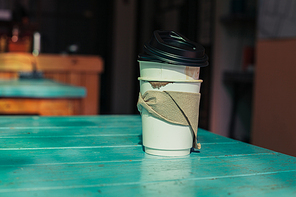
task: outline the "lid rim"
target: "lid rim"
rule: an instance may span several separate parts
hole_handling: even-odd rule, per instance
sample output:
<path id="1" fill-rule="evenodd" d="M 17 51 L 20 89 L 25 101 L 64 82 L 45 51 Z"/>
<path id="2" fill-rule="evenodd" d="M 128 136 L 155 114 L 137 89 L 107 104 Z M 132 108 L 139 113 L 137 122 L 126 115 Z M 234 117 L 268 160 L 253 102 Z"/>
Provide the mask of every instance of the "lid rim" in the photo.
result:
<path id="1" fill-rule="evenodd" d="M 167 61 L 167 59 L 161 58 L 156 59 L 147 57 L 148 58 L 139 57 L 138 60 L 141 61 L 147 61 L 151 62 L 154 61 L 159 63 L 163 63 L 175 65 L 189 66 L 196 67 L 205 67 L 209 65 L 209 63 L 207 62 L 201 64 L 195 63 L 190 63 L 175 61 Z"/>
<path id="2" fill-rule="evenodd" d="M 181 34 L 174 31 L 165 31 L 155 30 L 153 34 L 152 38 L 144 44 L 144 53 L 138 55 L 138 60 L 145 61 L 152 61 L 163 62 L 171 64 L 198 67 L 203 67 L 208 66 L 208 57 L 205 52 L 205 48 L 201 45 L 190 40 Z"/>
<path id="3" fill-rule="evenodd" d="M 197 58 L 181 56 L 174 54 L 173 54 L 166 52 L 160 51 L 156 49 L 154 50 L 149 50 L 149 48 L 144 48 L 146 53 L 149 55 L 157 55 L 165 57 L 168 57 L 168 59 L 179 59 L 184 61 L 195 62 L 203 62 L 208 60 L 208 58 L 206 54 L 204 54 L 201 58 Z"/>
<path id="4" fill-rule="evenodd" d="M 179 52 L 181 52 L 181 55 L 180 53 L 176 54 L 178 53 L 170 53 L 170 54 L 178 56 L 180 56 L 184 57 L 184 53 L 188 54 L 192 54 L 189 56 L 195 56 L 195 58 L 199 58 L 205 55 L 205 54 L 204 50 L 200 51 L 202 50 L 193 52 L 191 51 L 183 50 Z M 169 52 L 158 49 L 154 47 L 150 46 L 146 44 L 144 44 L 144 50 L 159 51 L 161 53 L 169 53 Z M 190 58 L 194 58 L 192 57 L 187 57 Z"/>

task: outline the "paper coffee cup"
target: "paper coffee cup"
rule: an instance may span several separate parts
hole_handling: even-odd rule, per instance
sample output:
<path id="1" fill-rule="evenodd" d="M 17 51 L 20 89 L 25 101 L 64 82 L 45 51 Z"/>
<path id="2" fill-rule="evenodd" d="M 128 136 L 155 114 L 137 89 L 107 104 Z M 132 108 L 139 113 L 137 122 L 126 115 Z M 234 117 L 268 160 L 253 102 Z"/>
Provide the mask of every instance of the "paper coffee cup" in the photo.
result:
<path id="1" fill-rule="evenodd" d="M 193 139 L 193 134 L 190 126 L 186 126 L 174 124 L 154 117 L 150 114 L 144 109 L 141 114 L 142 118 L 142 131 L 143 145 L 146 153 L 155 155 L 168 156 L 182 156 L 190 154 L 190 151 L 192 147 Z M 202 80 L 197 80 L 194 82 L 165 82 L 160 88 L 158 84 L 156 88 L 154 84 L 160 82 L 155 82 L 140 80 L 140 91 L 142 95 L 147 91 L 151 90 L 158 91 L 179 91 L 193 93 L 199 93 Z"/>
<path id="2" fill-rule="evenodd" d="M 199 93 L 202 80 L 199 80 L 200 67 L 204 67 L 208 65 L 208 59 L 203 46 L 191 41 L 177 32 L 171 31 L 154 31 L 152 38 L 144 44 L 144 52 L 140 54 L 138 59 L 140 68 L 140 91 L 142 95 L 147 91 L 151 90 L 158 91 L 171 91 L 193 93 Z M 170 156 L 181 156 L 189 154 L 193 144 L 194 134 L 190 127 L 171 123 L 157 118 L 148 113 L 144 108 L 141 112 L 142 120 L 143 145 L 146 153 L 155 155 Z"/>
<path id="3" fill-rule="evenodd" d="M 140 71 L 140 77 L 145 78 L 153 80 L 165 80 L 169 81 L 188 80 L 198 80 L 199 78 L 200 67 L 193 67 L 181 65 L 172 65 L 167 63 L 163 63 L 146 61 L 139 61 Z"/>

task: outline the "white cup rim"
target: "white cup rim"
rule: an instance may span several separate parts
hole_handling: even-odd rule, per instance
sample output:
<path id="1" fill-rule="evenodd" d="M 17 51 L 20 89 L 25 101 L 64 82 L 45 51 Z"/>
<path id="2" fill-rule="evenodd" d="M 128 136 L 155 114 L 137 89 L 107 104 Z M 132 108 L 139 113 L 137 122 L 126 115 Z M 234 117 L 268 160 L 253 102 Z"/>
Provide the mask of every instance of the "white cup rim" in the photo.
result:
<path id="1" fill-rule="evenodd" d="M 198 80 L 180 80 L 164 79 L 157 79 L 142 77 L 138 77 L 138 80 L 141 81 L 152 81 L 167 82 L 181 82 L 196 83 L 201 83 L 204 81 L 200 79 Z"/>

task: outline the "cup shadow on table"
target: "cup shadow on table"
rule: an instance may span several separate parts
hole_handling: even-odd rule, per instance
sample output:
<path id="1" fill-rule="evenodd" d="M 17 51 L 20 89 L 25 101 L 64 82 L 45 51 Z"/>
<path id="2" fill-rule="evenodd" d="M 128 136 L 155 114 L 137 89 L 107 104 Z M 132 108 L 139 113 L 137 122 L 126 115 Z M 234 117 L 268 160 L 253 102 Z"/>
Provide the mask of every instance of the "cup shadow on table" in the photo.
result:
<path id="1" fill-rule="evenodd" d="M 139 135 L 138 137 L 139 141 L 138 144 L 141 145 L 142 145 L 143 152 L 144 150 L 145 152 L 142 139 L 142 135 Z M 193 148 L 191 148 L 190 153 L 200 153 L 200 150 Z"/>
<path id="2" fill-rule="evenodd" d="M 141 145 L 142 145 L 142 149 L 145 153 L 145 150 L 143 144 L 142 138 L 142 134 L 138 136 L 139 141 L 138 144 Z"/>
<path id="3" fill-rule="evenodd" d="M 200 150 L 193 148 L 191 148 L 190 153 L 200 153 Z"/>

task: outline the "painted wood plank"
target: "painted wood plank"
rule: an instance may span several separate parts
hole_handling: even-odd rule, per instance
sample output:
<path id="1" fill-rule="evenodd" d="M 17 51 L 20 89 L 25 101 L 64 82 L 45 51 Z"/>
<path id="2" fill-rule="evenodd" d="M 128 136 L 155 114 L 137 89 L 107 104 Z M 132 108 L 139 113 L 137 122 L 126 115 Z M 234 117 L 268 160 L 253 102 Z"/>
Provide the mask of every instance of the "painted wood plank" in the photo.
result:
<path id="1" fill-rule="evenodd" d="M 29 125 L 25 127 L 19 122 L 16 122 L 14 123 L 10 121 L 5 122 L 7 123 L 5 127 L 0 127 L 0 129 L 16 129 L 14 128 L 20 129 L 37 128 L 41 129 L 42 128 L 88 128 L 108 127 L 109 128 L 118 127 L 127 127 L 132 128 L 137 127 L 142 125 L 136 122 L 135 121 L 133 125 L 132 122 L 121 122 L 117 124 L 111 125 L 107 122 L 98 123 L 85 120 L 80 120 L 82 121 L 64 122 L 60 121 L 52 122 L 42 122 L 45 124 L 39 125 L 37 120 L 27 124 Z M 9 125 L 10 125 L 10 127 L 6 127 Z"/>
<path id="2" fill-rule="evenodd" d="M 33 117 L 29 118 L 25 117 L 16 117 L 6 118 L 0 119 L 0 134 L 3 136 L 16 135 L 20 136 L 37 135 L 55 135 L 57 136 L 62 133 L 68 135 L 71 133 L 71 135 L 75 135 L 72 129 L 65 129 L 68 128 L 75 128 L 74 131 L 82 134 L 89 133 L 87 134 L 93 133 L 97 134 L 100 133 L 121 132 L 125 133 L 129 129 L 133 132 L 141 133 L 141 118 L 137 115 L 133 116 L 100 116 L 100 119 L 96 119 L 96 116 L 78 117 L 69 118 L 67 117 L 48 117 L 44 118 L 40 117 Z M 231 139 L 216 135 L 209 132 L 204 132 L 203 128 L 198 130 L 199 141 L 205 141 L 203 139 L 205 135 L 209 135 L 213 142 L 219 142 L 223 138 L 224 141 L 232 141 Z M 20 132 L 18 129 L 26 129 Z M 119 127 L 123 128 L 125 129 L 115 129 Z M 85 127 L 88 127 L 88 130 L 85 130 Z M 43 128 L 41 130 L 35 128 Z M 200 135 L 203 131 L 204 135 Z"/>
<path id="3" fill-rule="evenodd" d="M 0 129 L 8 128 L 7 129 L 19 128 L 17 129 L 24 128 L 42 128 L 46 127 L 50 128 L 63 127 L 73 128 L 72 127 L 78 128 L 93 127 L 120 127 L 118 126 L 124 127 L 128 127 L 132 128 L 136 126 L 141 126 L 141 117 L 138 115 L 124 116 L 118 115 L 108 116 L 99 116 L 100 118 L 96 116 L 82 116 L 66 117 L 68 116 L 62 117 L 48 117 L 32 116 L 28 117 L 24 116 L 2 116 L 0 120 Z"/>
<path id="4" fill-rule="evenodd" d="M 132 121 L 140 123 L 142 123 L 138 121 L 142 119 L 140 115 L 101 115 L 99 116 L 75 116 L 55 117 L 49 117 L 29 116 L 2 116 L 0 120 L 0 122 L 4 121 L 13 120 L 18 120 L 23 121 L 24 125 L 24 126 L 28 126 L 25 124 L 30 124 L 30 121 L 38 120 L 41 124 L 44 122 L 54 121 L 59 122 L 67 122 L 71 121 L 72 122 L 78 120 L 85 120 L 97 122 L 106 122 L 104 121 L 113 122 L 119 122 Z"/>
<path id="5" fill-rule="evenodd" d="M 253 176 L 263 174 L 272 174 L 282 172 L 296 172 L 292 166 L 287 166 L 279 165 L 280 161 L 274 162 L 269 154 L 261 157 L 250 156 L 250 159 L 260 159 L 262 161 L 255 167 L 249 162 L 249 158 L 243 157 L 238 157 L 233 160 L 231 158 L 223 159 L 219 158 L 218 166 L 213 164 L 213 158 L 204 158 L 200 161 L 196 160 L 161 160 L 161 162 L 153 162 L 150 160 L 136 161 L 100 163 L 92 164 L 77 164 L 61 165 L 17 166 L 1 166 L 0 170 L 2 174 L 0 179 L 7 184 L 1 186 L 0 190 L 11 188 L 29 188 L 55 186 L 63 187 L 62 186 L 78 185 L 85 181 L 84 185 L 101 184 L 113 184 L 120 185 L 128 183 L 143 182 L 159 182 L 177 180 L 188 180 L 238 177 Z M 263 161 L 276 165 L 276 167 L 270 168 Z M 13 181 L 13 184 L 8 184 L 9 180 Z M 198 164 L 199 168 L 192 168 Z M 232 164 L 231 168 L 228 166 Z"/>
<path id="6" fill-rule="evenodd" d="M 66 98 L 70 97 L 77 98 L 84 97 L 86 94 L 85 88 L 81 87 L 73 86 L 44 79 L 36 80 L 24 79 L 22 80 L 0 80 L 0 97 L 18 97 L 41 98 Z"/>
<path id="7" fill-rule="evenodd" d="M 142 131 L 141 126 L 142 125 L 138 125 L 127 128 L 119 125 L 110 127 L 106 126 L 100 126 L 88 128 L 79 127 L 75 129 L 67 128 L 48 128 L 50 127 L 42 128 L 35 127 L 33 128 L 23 128 L 23 127 L 19 129 L 0 128 L 0 139 L 3 138 L 18 138 L 39 137 L 75 137 L 98 136 L 102 136 L 125 135 L 140 135 Z"/>
<path id="8" fill-rule="evenodd" d="M 214 158 L 205 158 L 199 159 L 196 157 L 192 159 L 176 159 L 164 160 L 152 159 L 145 155 L 147 159 L 140 161 L 112 162 L 104 162 L 93 164 L 81 164 L 29 166 L 0 166 L 1 176 L 1 180 L 7 184 L 0 186 L 0 191 L 14 190 L 35 188 L 60 187 L 66 186 L 93 185 L 124 185 L 129 184 L 151 183 L 177 181 L 187 181 L 219 179 L 228 178 L 229 181 L 232 177 L 242 177 L 255 176 L 269 174 L 276 174 L 282 172 L 288 172 L 292 174 L 291 179 L 295 179 L 295 158 L 278 154 L 278 159 L 274 159 L 274 155 L 252 155 L 232 158 L 228 157 L 216 159 Z M 255 160 L 257 163 L 249 162 Z M 8 182 L 12 180 L 12 185 Z"/>
<path id="9" fill-rule="evenodd" d="M 230 196 L 276 196 L 295 196 L 296 191 L 293 187 L 295 184 L 295 179 L 290 178 L 290 173 L 286 172 L 281 173 L 262 175 L 238 177 L 213 179 L 185 180 L 183 181 L 179 180 L 175 180 L 167 182 L 132 183 L 127 183 L 124 185 L 97 184 L 86 187 L 82 185 L 76 186 L 70 186 L 61 188 L 61 187 L 44 188 L 44 190 L 35 190 L 33 189 L 26 193 L 33 195 L 49 196 L 48 191 L 55 196 L 84 196 L 118 196 L 119 193 L 122 196 Z M 279 180 L 275 185 L 270 185 L 270 182 L 265 180 L 271 180 L 274 179 Z M 10 193 L 13 196 L 22 195 L 22 191 L 18 192 Z M 290 180 L 288 182 L 284 182 L 280 180 Z M 296 175 L 292 171 L 291 175 Z"/>
<path id="10" fill-rule="evenodd" d="M 133 125 L 126 126 L 123 121 L 122 123 L 110 125 L 105 122 L 103 123 L 98 123 L 87 128 L 81 127 L 77 127 L 74 131 L 70 126 L 66 127 L 54 127 L 50 128 L 49 126 L 45 127 L 41 126 L 42 127 L 4 127 L 0 128 L 0 138 L 19 138 L 42 137 L 76 137 L 99 136 L 112 136 L 129 134 L 140 135 L 142 131 L 141 124 L 134 124 L 132 121 Z M 213 134 L 210 132 L 200 129 L 199 128 L 198 133 L 200 139 L 207 138 L 213 141 L 218 142 L 219 140 L 233 142 L 238 142 L 222 136 Z M 38 125 L 33 125 L 36 126 Z M 204 141 L 206 140 L 201 140 Z"/>
<path id="11" fill-rule="evenodd" d="M 18 137 L 0 137 L 1 142 L 0 146 L 0 150 L 4 149 L 13 148 L 19 149 L 36 148 L 48 148 L 75 147 L 79 144 L 79 147 L 89 147 L 108 146 L 123 145 L 121 146 L 140 144 L 142 139 L 141 135 L 96 135 L 98 136 L 90 135 L 67 135 L 61 136 L 63 135 L 52 136 L 54 135 L 48 136 L 35 136 L 34 133 L 28 132 L 31 133 L 26 136 Z M 214 143 L 212 144 L 221 143 L 236 143 L 236 141 L 221 136 L 217 136 L 214 138 L 209 135 L 205 133 L 204 135 L 200 134 L 199 137 L 199 141 L 204 144 L 207 143 Z M 97 134 L 101 134 L 100 133 L 98 128 Z"/>
<path id="12" fill-rule="evenodd" d="M 42 138 L 38 137 L 28 138 L 1 138 L 0 150 L 4 149 L 13 148 L 17 149 L 36 148 L 54 148 L 75 147 L 89 147 L 113 146 L 120 145 L 122 146 L 138 144 L 142 140 L 137 136 L 110 136 L 90 137 L 73 137 L 50 137 Z"/>
<path id="13" fill-rule="evenodd" d="M 60 180 L 69 181 L 79 179 L 79 177 L 89 177 L 93 180 L 103 183 L 114 183 L 118 184 L 128 182 L 137 182 L 140 178 L 142 182 L 153 181 L 162 181 L 176 179 L 194 179 L 212 177 L 235 176 L 263 174 L 287 171 L 295 172 L 295 159 L 279 154 L 275 155 L 280 160 L 274 159 L 274 155 L 269 154 L 267 155 L 252 155 L 237 157 L 219 157 L 218 160 L 213 157 L 200 158 L 187 156 L 182 158 L 160 159 L 154 156 L 144 155 L 145 159 L 141 160 L 111 161 L 113 162 L 104 161 L 93 163 L 83 163 L 56 165 L 1 165 L 0 168 L 2 182 L 11 179 L 16 183 L 20 183 L 28 181 L 44 181 L 54 178 L 56 179 L 56 185 L 62 184 Z M 256 160 L 256 165 L 250 161 Z M 22 177 L 25 179 L 16 179 L 16 177 Z M 34 161 L 38 161 L 37 157 Z"/>
<path id="14" fill-rule="evenodd" d="M 267 196 L 276 197 L 281 196 L 294 197 L 296 193 L 295 185 L 296 181 L 291 177 L 295 176 L 296 172 L 280 172 L 282 173 L 258 175 L 254 176 L 232 177 L 231 178 L 225 177 L 209 179 L 187 180 L 182 181 L 180 180 L 174 180 L 166 182 L 131 183 L 127 183 L 124 185 L 96 184 L 87 186 L 83 185 L 69 185 L 61 187 L 34 188 L 28 189 L 20 189 L 12 191 L 8 189 L 2 192 L 1 196 L 17 197 L 28 196 L 55 196 L 59 197 L 70 196 L 118 196 L 120 193 L 120 196 L 233 196 Z M 269 184 L 271 180 L 275 180 L 273 185 Z"/>
<path id="15" fill-rule="evenodd" d="M 53 149 L 12 149 L 1 149 L 0 161 L 0 165 L 52 165 L 63 164 L 63 165 L 79 163 L 85 163 L 85 164 L 97 162 L 98 163 L 105 161 L 106 162 L 120 161 L 141 160 L 145 159 L 145 155 L 140 144 L 135 144 L 128 146 L 117 145 L 98 148 L 91 147 L 89 148 L 85 147 L 81 147 Z M 224 157 L 239 156 L 254 155 L 275 154 L 272 151 L 258 147 L 250 145 L 242 146 L 238 143 L 226 144 L 221 143 L 219 144 L 208 144 L 204 143 L 200 151 L 191 153 L 190 158 L 193 157 L 201 158 L 210 157 Z M 28 159 L 23 161 L 23 163 L 18 163 L 19 157 L 26 158 L 35 158 L 34 160 Z M 169 157 L 158 157 L 158 159 L 172 159 Z M 37 159 L 40 162 L 36 162 Z M 187 155 L 186 157 L 188 159 Z"/>

